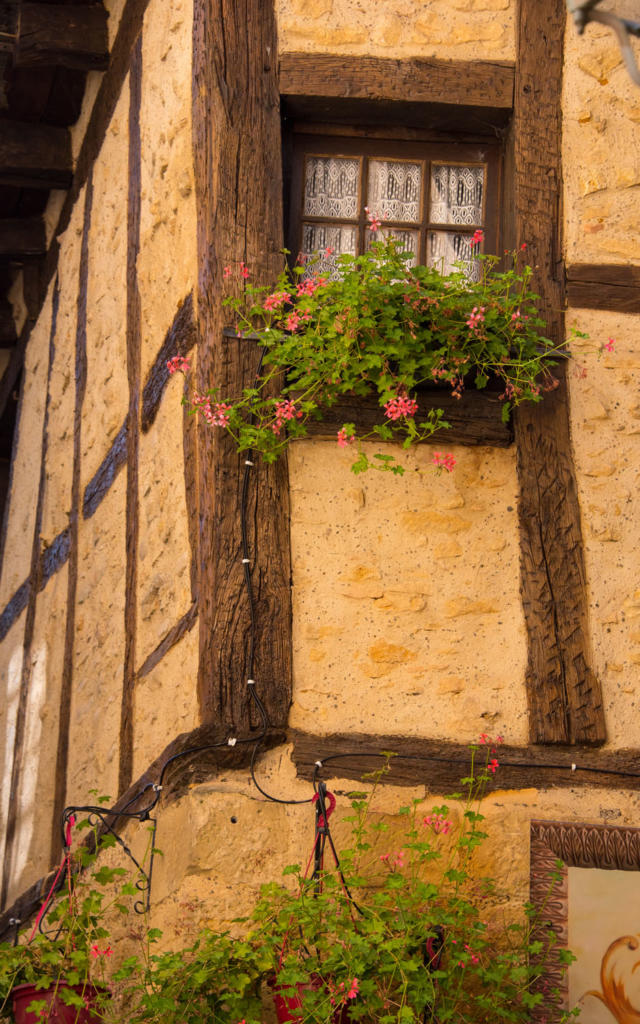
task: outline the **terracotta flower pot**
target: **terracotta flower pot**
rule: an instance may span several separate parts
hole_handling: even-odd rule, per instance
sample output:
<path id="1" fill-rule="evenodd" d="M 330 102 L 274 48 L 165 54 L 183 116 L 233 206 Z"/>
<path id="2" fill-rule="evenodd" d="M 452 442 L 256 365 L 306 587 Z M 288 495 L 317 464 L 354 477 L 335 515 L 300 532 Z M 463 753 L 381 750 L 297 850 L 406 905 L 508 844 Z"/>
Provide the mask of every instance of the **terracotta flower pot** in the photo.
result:
<path id="1" fill-rule="evenodd" d="M 12 993 L 13 1013 L 16 1024 L 96 1024 L 102 1019 L 95 1007 L 98 991 L 93 985 L 60 985 L 56 988 L 38 990 L 32 984 L 22 984 L 14 988 Z M 85 1001 L 85 1006 L 81 1007 L 67 1005 L 61 1000 L 60 993 L 63 988 L 71 989 L 79 994 Z M 30 1004 L 35 1001 L 46 1001 L 48 1009 L 47 1015 L 44 1019 L 27 1009 Z"/>
<path id="2" fill-rule="evenodd" d="M 272 986 L 274 1003 L 278 1024 L 289 1024 L 289 1022 L 300 1022 L 302 1018 L 303 995 L 305 991 L 316 990 L 322 987 L 323 981 L 319 978 L 313 978 L 306 982 L 299 983 L 295 986 L 296 992 L 292 994 L 292 989 L 281 986 L 274 982 Z M 337 1008 L 332 1015 L 333 1024 L 349 1024 L 349 1019 L 348 1007 L 343 1005 Z"/>

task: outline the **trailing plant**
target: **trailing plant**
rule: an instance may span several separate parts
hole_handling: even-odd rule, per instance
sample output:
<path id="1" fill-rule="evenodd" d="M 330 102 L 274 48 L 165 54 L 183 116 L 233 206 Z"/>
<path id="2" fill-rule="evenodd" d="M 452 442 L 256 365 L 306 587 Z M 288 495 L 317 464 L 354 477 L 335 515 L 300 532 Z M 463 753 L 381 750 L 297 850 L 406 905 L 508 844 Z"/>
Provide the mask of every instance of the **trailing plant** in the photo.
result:
<path id="1" fill-rule="evenodd" d="M 419 1024 L 426 1022 L 480 1024 L 487 1021 L 526 1024 L 535 1005 L 555 999 L 540 983 L 549 954 L 558 947 L 554 932 L 541 930 L 533 908 L 527 905 L 517 920 L 505 924 L 492 919 L 493 882 L 476 876 L 473 857 L 486 837 L 480 805 L 489 779 L 499 766 L 494 747 L 487 741 L 472 748 L 471 770 L 462 782 L 463 790 L 435 808 L 418 799 L 401 809 L 399 831 L 374 815 L 376 786 L 386 771 L 377 772 L 369 795 L 354 794 L 350 816 L 351 842 L 333 866 L 317 866 L 329 813 L 324 805 L 312 858 L 318 869 L 311 875 L 298 864 L 285 869 L 286 883 L 265 886 L 250 918 L 234 922 L 244 937 L 206 930 L 184 951 L 156 951 L 157 931 L 141 957 L 129 957 L 115 977 L 124 984 L 128 1024 L 263 1024 L 265 1001 L 275 999 L 281 1019 L 320 1024 L 362 1020 L 368 1024 Z M 572 955 L 561 950 L 561 959 L 568 965 Z"/>
<path id="2" fill-rule="evenodd" d="M 497 257 L 479 253 L 482 231 L 473 236 L 479 271 L 476 281 L 462 268 L 444 275 L 435 267 L 409 265 L 410 256 L 391 235 L 377 241 L 361 256 L 342 255 L 335 259 L 337 274 L 330 279 L 315 272 L 313 262 L 284 269 L 272 291 L 252 286 L 247 267 L 241 263 L 243 295 L 224 300 L 235 317 L 237 334 L 250 334 L 263 348 L 262 367 L 257 381 L 237 395 L 224 394 L 216 385 L 204 394 L 194 393 L 191 404 L 211 425 L 228 430 L 240 451 L 257 450 L 266 462 L 274 461 L 292 439 L 306 437 L 309 421 L 320 418 L 343 397 L 375 395 L 380 406 L 380 423 L 364 434 L 351 422 L 344 422 L 336 437 L 339 447 L 354 446 L 356 456 L 352 468 L 356 474 L 372 466 L 399 474 L 404 469 L 389 451 L 370 459 L 362 444 L 366 439 L 398 440 L 405 449 L 448 426 L 441 409 L 433 409 L 423 418 L 418 417 L 417 391 L 423 385 L 443 384 L 459 399 L 468 384 L 483 390 L 491 381 L 498 382 L 504 420 L 519 403 L 540 401 L 544 392 L 558 385 L 551 372 L 560 352 L 543 334 L 544 324 L 536 308 L 537 297 L 530 289 L 532 270 L 514 255 L 509 269 L 501 269 Z M 188 369 L 188 362 L 181 355 L 169 361 L 170 372 Z M 453 469 L 453 460 L 437 453 L 433 461 L 439 469 Z M 370 228 L 379 229 L 379 222 L 369 213 Z"/>

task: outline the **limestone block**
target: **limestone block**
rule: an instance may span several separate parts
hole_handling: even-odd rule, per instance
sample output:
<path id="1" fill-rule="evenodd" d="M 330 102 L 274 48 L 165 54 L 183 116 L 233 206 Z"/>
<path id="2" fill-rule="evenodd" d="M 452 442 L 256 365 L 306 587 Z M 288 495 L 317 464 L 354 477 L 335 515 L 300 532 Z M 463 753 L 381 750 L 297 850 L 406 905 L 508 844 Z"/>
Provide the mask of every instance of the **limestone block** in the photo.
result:
<path id="1" fill-rule="evenodd" d="M 293 588 L 294 699 L 290 721 L 295 727 L 325 732 L 348 730 L 457 738 L 476 735 L 481 716 L 495 716 L 501 730 L 504 722 L 524 742 L 526 738 L 526 698 L 524 688 L 526 645 L 519 595 L 519 547 L 515 508 L 517 487 L 513 451 L 456 449 L 457 466 L 452 476 L 435 476 L 429 469 L 431 454 L 426 447 L 402 458 L 408 470 L 401 479 L 371 472 L 354 483 L 349 470 L 351 457 L 328 442 L 309 441 L 292 445 L 290 463 Z"/>
<path id="2" fill-rule="evenodd" d="M 632 636 L 637 597 L 637 539 L 640 527 L 640 516 L 636 499 L 639 484 L 640 434 L 635 428 L 634 409 L 640 384 L 638 332 L 639 316 L 583 311 L 572 311 L 571 319 L 592 336 L 586 341 L 575 340 L 572 344 L 585 375 L 569 377 L 570 403 L 573 441 L 580 503 L 582 511 L 592 641 L 594 649 L 594 667 L 602 683 L 609 742 L 615 746 L 632 746 L 640 739 L 635 692 L 637 646 Z M 599 360 L 597 350 L 610 337 L 615 338 L 615 351 Z"/>
<path id="3" fill-rule="evenodd" d="M 190 731 L 197 727 L 200 721 L 197 692 L 198 656 L 198 623 L 164 657 L 146 676 L 137 679 L 134 694 L 134 743 L 133 778 L 139 777 L 171 741 L 180 733 Z"/>
<path id="4" fill-rule="evenodd" d="M 45 409 L 49 356 L 52 289 L 51 284 L 42 312 L 32 330 L 26 350 L 18 431 L 18 444 L 13 461 L 11 491 L 8 496 L 9 508 L 0 587 L 0 608 L 4 607 L 18 587 L 29 577 L 41 463 L 43 422 Z"/>
<path id="5" fill-rule="evenodd" d="M 191 942 L 197 930 L 206 925 L 238 932 L 240 927 L 233 919 L 250 911 L 261 884 L 272 881 L 292 882 L 282 878 L 282 867 L 291 863 L 307 864 L 314 836 L 311 805 L 291 806 L 267 803 L 250 788 L 244 772 L 227 772 L 224 780 L 198 786 L 176 803 L 158 807 L 158 845 L 163 852 L 154 869 L 152 924 L 163 929 L 162 949 Z M 488 838 L 474 851 L 468 868 L 476 878 L 495 880 L 495 894 L 485 902 L 488 927 L 498 935 L 511 921 L 522 920 L 522 912 L 529 895 L 530 851 L 530 823 L 535 818 L 558 821 L 608 823 L 624 826 L 635 824 L 640 808 L 638 793 L 589 788 L 546 789 L 534 788 L 511 792 L 497 788 L 481 802 L 482 828 Z M 441 795 L 431 795 L 425 787 L 404 788 L 380 785 L 371 799 L 370 821 L 387 829 L 378 833 L 367 856 L 366 872 L 371 878 L 383 872 L 379 855 L 399 849 L 407 820 L 398 812 L 415 800 L 422 801 L 417 808 L 418 829 L 423 827 L 423 818 L 446 801 Z M 330 821 L 338 855 L 350 843 L 350 794 L 354 789 L 353 781 L 334 779 L 329 787 L 337 796 L 337 807 Z M 278 773 L 279 787 L 270 791 L 282 798 L 298 799 L 310 793 L 310 786 L 292 780 L 286 755 Z M 457 826 L 461 820 L 463 805 L 447 799 L 447 817 Z M 447 850 L 447 836 L 434 837 L 444 854 Z M 283 753 L 273 750 L 270 755 L 273 770 Z M 137 854 L 136 835 L 130 828 L 127 837 Z M 372 787 L 364 782 L 357 788 L 369 793 Z M 429 869 L 437 878 L 438 865 Z"/>
<path id="6" fill-rule="evenodd" d="M 165 634 L 175 625 L 191 604 L 190 573 L 191 556 L 185 494 L 183 448 L 183 410 L 181 404 L 181 380 L 172 378 L 152 428 L 140 437 L 139 466 L 139 524 L 138 653 L 138 666 L 153 651 Z"/>
<path id="7" fill-rule="evenodd" d="M 127 245 L 128 127 L 129 88 L 127 80 L 123 88 L 94 168 L 94 195 L 89 242 L 88 294 L 87 303 L 87 385 L 83 412 L 81 480 L 82 490 L 97 471 L 125 418 L 129 404 L 126 351 Z"/>
<path id="8" fill-rule="evenodd" d="M 15 733 L 24 654 L 24 636 L 26 612 L 23 612 L 10 629 L 0 648 L 0 770 L 2 774 L 0 788 L 0 866 L 4 861 L 6 831 L 14 753 Z"/>
<path id="9" fill-rule="evenodd" d="M 640 119 L 636 87 L 632 82 L 623 64 L 619 48 L 610 31 L 599 26 L 592 25 L 580 38 L 570 25 L 566 37 L 563 94 L 563 158 L 565 233 L 566 256 L 569 262 L 640 262 L 637 240 L 640 223 L 634 189 L 640 179 L 639 145 Z"/>
<path id="10" fill-rule="evenodd" d="M 86 188 L 79 195 L 66 230 L 59 238 L 60 252 L 58 271 L 60 295 L 56 331 L 54 359 L 51 372 L 47 456 L 42 529 L 43 544 L 50 544 L 68 524 L 71 504 L 76 386 L 75 376 L 77 309 L 82 234 Z"/>
<path id="11" fill-rule="evenodd" d="M 195 285 L 197 248 L 191 129 L 192 82 L 191 77 L 192 27 L 193 5 L 184 0 L 150 0 L 144 19 L 142 69 L 141 140 L 142 177 L 141 230 L 138 270 L 142 317 L 142 374 L 145 378 L 176 312 L 176 307 Z"/>
<path id="12" fill-rule="evenodd" d="M 84 802 L 92 789 L 98 788 L 103 795 L 117 796 L 119 739 L 125 644 L 124 608 L 125 604 L 125 512 L 126 480 L 124 474 L 120 474 L 92 518 L 80 521 L 79 544 L 79 559 L 70 733 L 70 751 L 67 781 L 69 802 Z"/>
<path id="13" fill-rule="evenodd" d="M 18 825 L 14 842 L 10 876 L 11 891 L 15 897 L 45 874 L 51 866 L 50 859 L 51 829 L 42 825 L 52 821 L 55 792 L 60 696 L 65 639 L 67 584 L 67 566 L 52 577 L 37 599 L 33 638 L 30 652 L 31 672 L 26 714 L 23 755 L 18 798 Z"/>
<path id="14" fill-rule="evenodd" d="M 482 59 L 515 59 L 515 0 L 455 0 L 454 4 L 445 0 L 427 0 L 417 10 L 412 0 L 381 0 L 374 4 L 354 4 L 348 0 L 321 0 L 318 4 L 306 5 L 300 0 L 279 0 L 276 6 L 280 50 L 314 51 L 392 57 L 438 57 L 448 59 L 478 59 L 478 44 L 482 45 Z"/>

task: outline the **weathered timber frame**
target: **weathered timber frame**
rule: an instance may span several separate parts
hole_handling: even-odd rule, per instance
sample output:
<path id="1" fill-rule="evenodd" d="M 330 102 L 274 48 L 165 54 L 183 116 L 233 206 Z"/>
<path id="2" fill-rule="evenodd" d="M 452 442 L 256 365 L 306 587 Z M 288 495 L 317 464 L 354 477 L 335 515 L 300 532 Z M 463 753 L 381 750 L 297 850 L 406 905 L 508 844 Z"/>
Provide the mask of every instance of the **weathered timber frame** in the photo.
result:
<path id="1" fill-rule="evenodd" d="M 209 0 L 194 0 L 193 124 L 194 158 L 198 223 L 198 286 L 196 306 L 199 338 L 196 388 L 203 393 L 215 382 L 226 393 L 234 393 L 254 380 L 258 367 L 256 347 L 223 336 L 227 316 L 222 305 L 224 264 L 250 266 L 253 282 L 268 284 L 277 278 L 283 244 L 282 180 L 275 10 L 270 0 L 238 0 L 233 4 L 216 5 Z M 286 459 L 271 466 L 250 467 L 249 487 L 243 500 L 244 463 L 227 434 L 205 430 L 198 443 L 199 533 L 198 539 L 200 656 L 198 692 L 203 723 L 217 722 L 233 732 L 259 730 L 262 724 L 249 696 L 250 648 L 255 645 L 255 682 L 272 726 L 285 726 L 291 699 L 291 619 L 288 481 Z M 244 500 L 255 602 L 253 613 L 243 581 L 240 522 Z"/>
<path id="2" fill-rule="evenodd" d="M 550 1024 L 560 1024 L 570 1007 L 568 1003 L 568 975 L 560 960 L 559 951 L 568 947 L 568 867 L 575 867 L 640 872 L 640 829 L 600 825 L 533 820 L 530 827 L 531 856 L 530 861 L 530 901 L 537 912 L 537 923 L 532 938 L 542 940 L 544 948 L 548 945 L 549 929 L 555 934 L 558 947 L 550 952 L 549 959 L 540 983 L 540 989 L 546 992 L 557 990 L 557 997 L 553 1000 L 546 999 L 532 1011 L 532 1021 Z M 551 899 L 549 895 L 553 877 L 557 879 L 553 886 Z"/>
<path id="3" fill-rule="evenodd" d="M 529 644 L 529 656 L 526 677 L 530 720 L 530 740 L 534 743 L 602 744 L 606 737 L 600 685 L 592 672 L 582 534 L 569 426 L 569 399 L 565 371 L 560 367 L 560 387 L 537 405 L 519 407 L 516 424 L 517 459 L 520 488 L 521 574 L 523 603 Z M 562 209 L 561 114 L 563 48 L 566 11 L 563 0 L 520 0 L 517 24 L 517 54 L 512 147 L 514 196 L 513 240 L 516 245 L 527 244 L 529 263 L 540 268 L 533 282 L 541 297 L 548 335 L 557 343 L 564 341 L 564 277 L 561 242 Z"/>
<path id="4" fill-rule="evenodd" d="M 507 244 L 528 243 L 530 261 L 541 268 L 536 286 L 544 301 L 553 338 L 562 339 L 565 290 L 572 304 L 632 313 L 640 308 L 640 281 L 633 269 L 574 265 L 565 273 L 560 256 L 560 105 L 564 11 L 562 0 L 519 0 L 517 67 L 504 62 L 401 61 L 283 53 L 278 90 L 275 18 L 270 0 L 248 0 L 214 9 L 212 0 L 195 0 L 193 120 L 197 199 L 199 280 L 196 301 L 186 296 L 142 389 L 135 357 L 137 321 L 135 285 L 128 301 L 132 396 L 129 414 L 95 478 L 80 495 L 75 463 L 72 522 L 44 552 L 34 549 L 31 571 L 0 615 L 0 638 L 34 598 L 54 572 L 69 561 L 69 613 L 59 736 L 56 813 L 64 800 L 72 677 L 71 646 L 77 565 L 77 516 L 92 516 L 121 468 L 128 466 L 128 536 L 135 548 L 136 506 L 136 434 L 151 427 L 167 380 L 166 358 L 187 353 L 199 339 L 198 389 L 217 383 L 233 392 L 254 379 L 259 355 L 252 344 L 223 337 L 222 266 L 244 260 L 257 283 L 271 283 L 277 274 L 283 235 L 279 95 L 289 115 L 334 119 L 340 107 L 346 127 L 359 117 L 375 126 L 404 110 L 403 137 L 411 138 L 417 112 L 424 133 L 464 133 L 465 125 L 504 132 L 512 115 L 506 146 L 507 173 L 513 184 L 505 225 Z M 282 743 L 292 691 L 288 481 L 286 464 L 251 469 L 247 501 L 247 518 L 256 604 L 255 632 L 242 582 L 239 525 L 245 464 L 221 432 L 196 431 L 194 418 L 184 418 L 185 482 L 191 505 L 192 604 L 136 671 L 134 645 L 128 654 L 123 693 L 121 787 L 131 778 L 131 689 L 198 620 L 200 627 L 199 693 L 203 736 L 257 735 L 262 725 L 248 698 L 246 683 L 250 637 L 256 640 L 255 676 L 272 725 L 265 744 Z M 557 768 L 572 746 L 602 744 L 605 734 L 600 690 L 591 670 L 580 520 L 570 443 L 567 389 L 562 388 L 540 405 L 519 413 L 516 432 L 521 493 L 522 585 L 530 652 L 527 675 L 531 746 L 509 755 L 523 763 L 502 777 L 511 785 L 588 783 L 594 776 Z M 91 212 L 91 170 L 125 79 L 135 61 L 147 0 L 128 0 L 58 224 L 63 231 L 86 183 L 84 238 Z M 304 778 L 327 750 L 345 753 L 356 744 L 408 752 L 414 741 L 389 737 L 312 737 L 292 732 L 295 759 Z M 580 755 L 607 784 L 636 788 L 633 751 Z M 475 433 L 463 414 L 450 439 L 469 444 L 508 444 L 512 436 L 474 408 Z M 438 789 L 436 765 L 444 758 L 458 779 L 460 757 L 450 745 L 419 741 L 420 757 L 431 758 L 433 771 L 411 770 Z M 57 265 L 58 244 L 52 241 L 28 319 L 31 326 Z M 0 407 L 16 382 L 28 334 L 27 326 L 0 386 Z M 76 422 L 84 388 L 82 320 L 79 315 L 76 370 Z M 133 261 L 137 244 L 136 185 L 130 176 L 129 262 Z M 135 576 L 133 562 L 127 571 L 128 608 L 134 608 Z M 200 779 L 221 767 L 217 754 L 203 764 Z M 239 746 L 224 764 L 245 764 Z M 82 312 L 87 287 L 80 278 L 78 311 Z M 541 751 L 534 744 L 558 744 L 568 750 Z M 591 281 L 603 285 L 598 298 L 589 299 Z M 52 857 L 60 841 L 53 825 Z M 135 138 L 129 170 L 136 167 Z M 340 775 L 354 776 L 344 761 Z M 358 417 L 372 414 L 363 402 Z"/>

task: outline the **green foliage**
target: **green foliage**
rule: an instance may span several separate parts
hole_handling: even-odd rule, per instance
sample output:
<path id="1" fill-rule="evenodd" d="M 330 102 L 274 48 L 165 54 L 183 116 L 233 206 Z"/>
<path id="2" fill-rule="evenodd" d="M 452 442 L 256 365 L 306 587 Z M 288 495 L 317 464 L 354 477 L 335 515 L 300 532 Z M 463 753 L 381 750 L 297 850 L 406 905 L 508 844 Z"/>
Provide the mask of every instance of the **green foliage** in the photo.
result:
<path id="1" fill-rule="evenodd" d="M 339 446 L 354 445 L 358 452 L 352 467 L 357 474 L 371 467 L 399 474 L 402 470 L 392 453 L 369 460 L 360 443 L 367 438 L 396 439 L 406 448 L 448 426 L 440 409 L 432 410 L 427 417 L 416 421 L 414 397 L 421 385 L 441 383 L 459 398 L 468 382 L 483 390 L 491 379 L 499 380 L 505 420 L 519 402 L 540 400 L 543 391 L 556 385 L 550 371 L 558 351 L 541 333 L 544 327 L 535 305 L 537 296 L 530 291 L 531 269 L 514 258 L 512 268 L 499 271 L 496 257 L 479 255 L 480 279 L 472 282 L 462 269 L 443 276 L 434 267 L 408 266 L 409 254 L 402 251 L 394 238 L 388 237 L 357 257 L 345 255 L 337 258 L 338 277 L 326 280 L 313 272 L 313 265 L 284 270 L 272 293 L 246 285 L 243 297 L 226 299 L 240 333 L 251 333 L 264 348 L 262 375 L 256 386 L 247 387 L 241 395 L 224 395 L 215 387 L 205 395 L 194 395 L 193 409 L 201 411 L 212 425 L 224 427 L 233 435 L 239 451 L 258 450 L 266 462 L 273 462 L 292 439 L 306 436 L 309 421 L 318 419 L 340 399 L 375 394 L 380 406 L 380 423 L 367 434 L 358 434 L 353 423 L 345 423 L 338 435 Z"/>
<path id="2" fill-rule="evenodd" d="M 318 877 L 308 878 L 298 863 L 284 869 L 285 883 L 264 885 L 250 917 L 234 922 L 240 937 L 228 931 L 202 930 L 185 949 L 161 951 L 159 929 L 141 929 L 139 953 L 128 956 L 113 971 L 104 917 L 111 909 L 128 909 L 129 881 L 123 881 L 121 869 L 95 865 L 99 843 L 83 873 L 72 873 L 71 895 L 61 898 L 49 918 L 49 926 L 59 923 L 60 935 L 0 948 L 0 1017 L 8 1018 L 10 989 L 26 981 L 40 989 L 57 988 L 63 1001 L 80 1007 L 91 985 L 97 985 L 97 1013 L 105 1022 L 126 1020 L 130 1024 L 262 1024 L 265 1002 L 277 995 L 301 1000 L 300 1024 L 437 1024 L 526 1024 L 535 1005 L 556 999 L 540 982 L 550 955 L 566 966 L 573 957 L 558 948 L 555 934 L 536 920 L 533 907 L 527 905 L 514 923 L 496 921 L 495 883 L 476 874 L 473 857 L 486 838 L 481 805 L 487 782 L 498 766 L 487 736 L 482 736 L 483 747 L 472 747 L 471 768 L 463 784 L 465 791 L 434 807 L 417 798 L 399 810 L 395 824 L 380 820 L 374 812 L 377 787 L 389 765 L 367 778 L 370 792 L 351 793 L 350 840 L 340 851 L 340 868 L 325 866 Z M 105 975 L 119 996 L 110 1003 Z"/>
<path id="3" fill-rule="evenodd" d="M 29 930 L 21 934 L 17 945 L 0 943 L 0 1020 L 12 1020 L 11 995 L 13 989 L 22 984 L 33 984 L 38 991 L 54 989 L 60 1000 L 68 1005 L 83 1007 L 88 999 L 98 1014 L 102 1014 L 109 1003 L 106 965 L 112 952 L 104 921 L 112 907 L 128 913 L 130 903 L 122 898 L 129 892 L 139 898 L 139 890 L 130 882 L 121 882 L 128 875 L 124 868 L 96 864 L 98 857 L 115 844 L 113 835 L 100 836 L 95 826 L 85 819 L 74 826 L 80 833 L 89 830 L 88 839 L 71 854 L 61 896 L 55 898 L 53 907 L 45 916 L 46 935 L 37 931 L 32 939 Z M 30 1006 L 33 1013 L 47 1012 L 47 1004 L 41 1000 L 35 1000 Z"/>
<path id="4" fill-rule="evenodd" d="M 301 1000 L 300 1019 L 305 1024 L 333 1024 L 346 1021 L 370 1024 L 420 1024 L 424 1022 L 466 1024 L 526 1024 L 532 1008 L 543 1000 L 539 981 L 558 940 L 550 930 L 541 930 L 531 907 L 524 908 L 518 922 L 499 926 L 490 918 L 494 883 L 473 873 L 473 854 L 486 837 L 480 805 L 491 769 L 488 745 L 484 762 L 474 747 L 465 794 L 433 808 L 416 799 L 398 813 L 403 826 L 400 834 L 372 814 L 377 783 L 385 772 L 374 773 L 372 794 L 352 794 L 350 845 L 340 851 L 341 871 L 327 866 L 319 878 L 306 877 L 299 863 L 284 868 L 287 885 L 265 884 L 240 941 L 226 932 L 203 931 L 187 950 L 151 954 L 146 961 L 130 960 L 116 977 L 127 982 L 128 1024 L 243 1024 L 262 1024 L 265 1000 L 277 995 Z M 564 963 L 572 956 L 563 950 Z"/>

